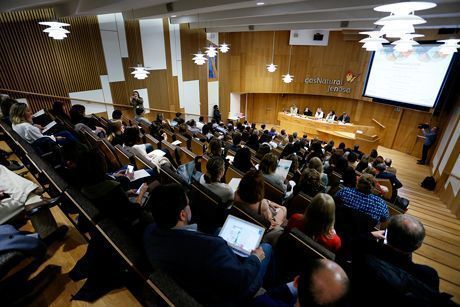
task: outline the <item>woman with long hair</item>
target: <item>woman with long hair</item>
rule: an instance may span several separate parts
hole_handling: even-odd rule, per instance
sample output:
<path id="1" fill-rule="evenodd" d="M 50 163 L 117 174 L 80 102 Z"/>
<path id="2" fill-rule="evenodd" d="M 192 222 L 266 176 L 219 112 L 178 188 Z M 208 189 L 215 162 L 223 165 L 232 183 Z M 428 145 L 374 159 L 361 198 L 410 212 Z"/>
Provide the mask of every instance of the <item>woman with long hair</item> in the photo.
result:
<path id="1" fill-rule="evenodd" d="M 207 161 L 206 168 L 206 174 L 202 175 L 199 181 L 201 185 L 205 187 L 215 194 L 219 196 L 224 203 L 228 202 L 233 200 L 234 196 L 234 191 L 228 184 L 220 182 L 225 173 L 225 163 L 224 159 L 218 156 L 213 156 Z"/>
<path id="2" fill-rule="evenodd" d="M 333 252 L 337 252 L 341 246 L 341 239 L 336 233 L 334 228 L 335 220 L 335 204 L 334 200 L 330 195 L 323 193 L 318 193 L 313 199 L 303 215 L 298 213 L 292 215 L 286 228 L 289 230 L 296 228 L 303 232 L 317 242 Z"/>

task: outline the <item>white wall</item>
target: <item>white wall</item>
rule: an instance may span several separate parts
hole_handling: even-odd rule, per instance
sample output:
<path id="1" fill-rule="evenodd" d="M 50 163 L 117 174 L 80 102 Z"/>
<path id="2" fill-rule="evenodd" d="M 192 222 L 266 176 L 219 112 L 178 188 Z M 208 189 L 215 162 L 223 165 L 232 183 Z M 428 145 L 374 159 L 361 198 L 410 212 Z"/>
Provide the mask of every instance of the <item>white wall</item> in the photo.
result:
<path id="1" fill-rule="evenodd" d="M 458 196 L 457 195 L 460 189 L 460 180 L 454 177 L 455 176 L 460 177 L 460 156 L 458 156 L 455 164 L 452 170 L 451 174 L 445 184 L 445 188 L 447 188 L 450 183 L 451 185 L 453 190 L 454 196 Z M 453 174 L 454 176 L 451 175 Z"/>
<path id="2" fill-rule="evenodd" d="M 69 93 L 69 97 L 71 98 L 75 98 L 95 101 L 104 102 L 104 93 L 102 89 L 97 89 L 99 90 L 84 91 L 80 92 L 75 92 Z M 86 103 L 82 101 L 72 100 L 71 101 L 72 105 L 76 104 L 80 104 L 86 107 L 86 114 L 105 112 L 107 112 L 107 109 L 105 105 L 103 105 L 92 103 Z"/>
<path id="3" fill-rule="evenodd" d="M 159 19 L 145 19 L 139 21 L 143 55 L 144 66 L 149 68 L 149 70 L 162 70 L 167 68 L 166 59 L 164 36 L 163 29 L 163 22 L 161 18 Z"/>
<path id="4" fill-rule="evenodd" d="M 213 82 L 208 82 L 208 116 L 212 117 L 213 113 L 213 109 L 214 105 L 218 105 L 219 107 L 219 81 L 211 81 Z M 227 114 L 222 114 L 222 119 L 226 119 Z"/>
<path id="5" fill-rule="evenodd" d="M 230 111 L 229 118 L 237 119 L 236 118 L 238 114 L 241 113 L 240 108 L 241 94 L 239 93 L 232 93 L 234 92 L 230 93 Z"/>
<path id="6" fill-rule="evenodd" d="M 122 56 L 127 57 L 128 55 L 125 31 L 123 20 L 121 14 L 106 14 L 102 15 L 97 15 L 98 19 L 105 61 L 107 69 L 109 82 L 125 81 L 122 60 Z"/>
<path id="7" fill-rule="evenodd" d="M 188 81 L 182 83 L 181 107 L 183 107 L 186 113 L 200 114 L 200 99 L 199 84 L 199 80 L 194 80 Z M 187 115 L 189 116 L 185 116 L 186 120 L 192 119 L 198 120 L 198 116 L 193 116 Z"/>

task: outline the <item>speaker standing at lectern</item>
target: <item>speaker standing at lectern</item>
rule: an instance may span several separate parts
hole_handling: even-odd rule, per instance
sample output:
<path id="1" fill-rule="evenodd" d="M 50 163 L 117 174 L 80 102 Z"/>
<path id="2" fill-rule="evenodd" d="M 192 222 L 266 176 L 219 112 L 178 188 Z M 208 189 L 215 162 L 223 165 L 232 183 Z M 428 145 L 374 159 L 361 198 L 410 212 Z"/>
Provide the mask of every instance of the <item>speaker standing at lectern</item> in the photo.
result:
<path id="1" fill-rule="evenodd" d="M 427 124 L 422 124 L 417 127 L 422 130 L 422 132 L 425 138 L 422 151 L 422 156 L 421 160 L 418 160 L 417 164 L 426 164 L 427 155 L 429 150 L 431 146 L 435 143 L 438 129 L 437 127 L 429 128 L 431 127 Z"/>

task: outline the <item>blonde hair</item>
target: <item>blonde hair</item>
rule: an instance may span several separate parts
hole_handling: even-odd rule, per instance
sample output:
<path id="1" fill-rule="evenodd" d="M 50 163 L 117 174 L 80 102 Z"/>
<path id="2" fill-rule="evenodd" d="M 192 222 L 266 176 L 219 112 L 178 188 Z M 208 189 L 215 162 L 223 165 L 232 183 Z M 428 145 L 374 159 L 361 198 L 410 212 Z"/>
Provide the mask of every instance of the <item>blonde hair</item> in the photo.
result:
<path id="1" fill-rule="evenodd" d="M 305 230 L 306 234 L 314 239 L 319 237 L 323 235 L 328 235 L 334 227 L 335 219 L 335 204 L 334 200 L 330 195 L 323 193 L 318 193 L 312 200 L 310 204 L 307 208 L 304 214 L 305 218 Z"/>
<path id="2" fill-rule="evenodd" d="M 25 112 L 26 112 L 28 108 L 27 104 L 23 103 L 16 103 L 14 104 L 13 104 L 10 110 L 10 119 L 13 125 L 14 124 L 19 124 L 25 122 L 26 122 L 25 116 Z"/>

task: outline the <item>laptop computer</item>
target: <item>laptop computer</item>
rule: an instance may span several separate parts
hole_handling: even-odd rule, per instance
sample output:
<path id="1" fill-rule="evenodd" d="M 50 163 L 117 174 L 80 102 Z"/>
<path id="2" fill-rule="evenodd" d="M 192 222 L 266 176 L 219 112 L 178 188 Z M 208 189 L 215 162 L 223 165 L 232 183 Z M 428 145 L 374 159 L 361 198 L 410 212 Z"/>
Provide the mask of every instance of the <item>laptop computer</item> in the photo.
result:
<path id="1" fill-rule="evenodd" d="M 219 234 L 219 236 L 226 240 L 228 244 L 237 255 L 244 257 L 250 256 L 252 251 L 258 247 L 264 234 L 265 230 L 264 228 L 249 222 L 236 217 L 229 214 Z"/>

